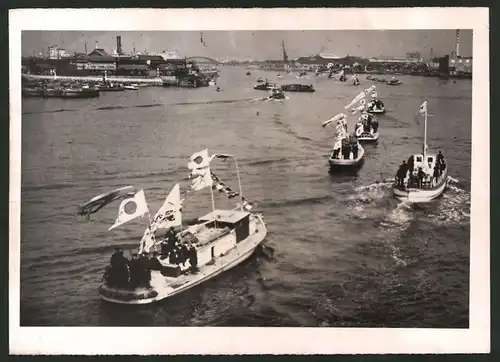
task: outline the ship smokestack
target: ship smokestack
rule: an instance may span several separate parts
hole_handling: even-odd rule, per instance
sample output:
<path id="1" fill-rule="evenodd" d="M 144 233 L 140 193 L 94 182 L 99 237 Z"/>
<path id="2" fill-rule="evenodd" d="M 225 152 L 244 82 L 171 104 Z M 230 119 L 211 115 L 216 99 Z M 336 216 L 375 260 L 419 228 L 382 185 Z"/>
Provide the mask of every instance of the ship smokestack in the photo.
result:
<path id="1" fill-rule="evenodd" d="M 87 42 L 85 42 L 85 54 L 87 55 L 88 54 L 87 47 Z"/>
<path id="2" fill-rule="evenodd" d="M 118 55 L 122 55 L 122 51 L 121 36 L 117 36 L 116 39 L 117 51 Z"/>
<path id="3" fill-rule="evenodd" d="M 456 56 L 459 57 L 460 55 L 459 51 L 459 47 L 460 39 L 459 30 L 456 30 Z"/>
<path id="4" fill-rule="evenodd" d="M 95 44 L 95 49 L 98 49 L 99 45 L 98 47 L 98 41 L 96 41 Z"/>

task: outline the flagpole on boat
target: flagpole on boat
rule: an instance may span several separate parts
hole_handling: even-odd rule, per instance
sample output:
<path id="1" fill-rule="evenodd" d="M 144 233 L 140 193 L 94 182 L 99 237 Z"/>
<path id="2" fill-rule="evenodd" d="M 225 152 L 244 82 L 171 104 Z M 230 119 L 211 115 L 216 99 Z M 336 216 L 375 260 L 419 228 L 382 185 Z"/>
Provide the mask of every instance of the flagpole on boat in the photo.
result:
<path id="1" fill-rule="evenodd" d="M 427 106 L 427 100 L 425 100 L 424 119 L 424 136 L 423 155 L 423 159 L 425 163 L 426 161 L 427 142 L 427 121 L 428 117 Z"/>
<path id="2" fill-rule="evenodd" d="M 235 162 L 236 169 L 238 181 L 239 187 L 240 201 L 241 211 L 244 211 L 243 203 L 243 199 L 241 183 L 240 175 L 239 170 L 238 164 L 237 160 L 235 156 L 232 156 Z"/>

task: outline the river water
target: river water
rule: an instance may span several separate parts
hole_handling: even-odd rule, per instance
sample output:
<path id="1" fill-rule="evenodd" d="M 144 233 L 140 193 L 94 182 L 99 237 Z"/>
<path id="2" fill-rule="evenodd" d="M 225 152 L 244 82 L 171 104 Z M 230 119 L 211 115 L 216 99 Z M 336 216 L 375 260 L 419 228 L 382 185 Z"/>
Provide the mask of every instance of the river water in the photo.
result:
<path id="1" fill-rule="evenodd" d="M 244 68 L 221 68 L 220 93 L 210 87 L 197 89 L 145 88 L 135 91 L 102 93 L 100 98 L 75 100 L 23 99 L 22 136 L 21 325 L 93 326 L 98 325 L 221 326 L 347 326 L 370 327 L 468 327 L 470 214 L 471 113 L 472 85 L 470 80 L 445 81 L 433 78 L 401 76 L 402 86 L 377 85 L 378 97 L 384 101 L 388 112 L 379 118 L 381 137 L 377 145 L 367 145 L 364 165 L 357 175 L 330 175 L 327 160 L 332 142 L 333 128 L 322 129 L 321 123 L 340 111 L 361 88 L 310 74 L 303 82 L 315 84 L 316 93 L 289 93 L 285 101 L 262 101 L 268 93 L 251 89 L 258 76 L 281 82 L 298 82 L 294 74 L 277 80 L 277 72 L 255 71 L 248 77 Z M 155 213 L 176 181 L 187 188 L 187 160 L 191 154 L 207 147 L 211 153 L 232 153 L 238 157 L 245 197 L 257 204 L 255 210 L 264 214 L 269 230 L 264 249 L 239 266 L 183 294 L 146 307 L 114 306 L 100 301 L 97 291 L 104 270 L 115 245 L 130 251 L 137 247 L 146 223 L 142 218 L 108 232 L 116 217 L 119 202 L 105 207 L 89 221 L 76 216 L 76 206 L 96 195 L 126 185 L 144 188 L 151 210 Z M 389 182 L 402 160 L 422 149 L 424 124 L 414 116 L 425 97 L 429 103 L 428 148 L 443 150 L 452 179 L 443 197 L 425 205 L 409 205 L 392 198 Z M 189 195 L 184 208 L 184 219 L 193 218 L 211 210 L 210 192 L 206 189 Z M 237 182 L 231 163 L 214 163 L 213 171 L 236 190 Z M 225 196 L 216 195 L 216 207 L 232 207 Z M 363 89 L 372 84 L 361 75 Z M 350 130 L 356 119 L 350 116 Z"/>

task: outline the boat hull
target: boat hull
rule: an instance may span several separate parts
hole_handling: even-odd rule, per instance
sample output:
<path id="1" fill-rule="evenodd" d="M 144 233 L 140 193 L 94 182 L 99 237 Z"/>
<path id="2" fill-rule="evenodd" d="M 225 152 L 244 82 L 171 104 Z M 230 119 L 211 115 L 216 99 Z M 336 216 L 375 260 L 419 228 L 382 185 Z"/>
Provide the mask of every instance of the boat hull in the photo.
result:
<path id="1" fill-rule="evenodd" d="M 360 145 L 358 145 L 358 158 L 356 159 L 338 159 L 332 158 L 330 155 L 329 161 L 330 169 L 354 169 L 358 168 L 362 166 L 364 161 L 364 154 L 365 152 L 364 148 Z"/>
<path id="2" fill-rule="evenodd" d="M 379 133 L 377 132 L 376 131 L 373 135 L 371 134 L 363 133 L 359 138 L 358 136 L 358 141 L 364 143 L 377 142 L 379 137 Z"/>
<path id="3" fill-rule="evenodd" d="M 145 304 L 150 304 L 181 293 L 198 285 L 240 264 L 249 258 L 263 241 L 267 234 L 267 228 L 262 218 L 256 215 L 256 231 L 246 239 L 238 244 L 225 255 L 216 259 L 215 264 L 202 266 L 197 274 L 182 275 L 175 279 L 163 276 L 159 271 L 151 271 L 151 282 L 152 288 L 148 290 L 140 289 L 135 292 L 139 298 L 117 298 L 112 295 L 122 292 L 116 289 L 110 288 L 104 285 L 99 288 L 99 292 L 101 299 L 107 302 L 118 304 L 130 304 L 134 305 Z M 150 297 L 146 294 L 150 292 Z"/>
<path id="4" fill-rule="evenodd" d="M 384 114 L 386 112 L 385 109 L 369 109 L 368 108 L 367 113 L 376 114 Z"/>
<path id="5" fill-rule="evenodd" d="M 435 187 L 428 189 L 408 188 L 402 189 L 393 184 L 393 193 L 394 197 L 401 201 L 406 201 L 414 203 L 420 203 L 429 202 L 435 199 L 441 195 L 444 191 L 447 185 L 447 176 L 445 175 L 442 182 Z"/>

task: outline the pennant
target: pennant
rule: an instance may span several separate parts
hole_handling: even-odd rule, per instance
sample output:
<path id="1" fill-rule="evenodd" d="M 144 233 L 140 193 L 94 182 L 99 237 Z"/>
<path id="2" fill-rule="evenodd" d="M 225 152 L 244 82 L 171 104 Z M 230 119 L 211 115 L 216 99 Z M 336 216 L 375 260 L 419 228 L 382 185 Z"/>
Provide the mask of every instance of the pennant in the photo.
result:
<path id="1" fill-rule="evenodd" d="M 148 206 L 144 194 L 144 190 L 140 190 L 132 197 L 123 200 L 119 207 L 118 215 L 114 225 L 109 228 L 109 231 L 125 223 L 143 215 L 149 212 Z"/>
<path id="2" fill-rule="evenodd" d="M 93 198 L 84 204 L 78 206 L 78 215 L 84 216 L 88 216 L 99 211 L 100 209 L 114 201 L 128 197 L 134 196 L 134 188 L 131 186 L 127 186 L 112 191 L 104 194 L 99 195 Z"/>
<path id="3" fill-rule="evenodd" d="M 139 253 L 148 252 L 153 247 L 156 242 L 155 235 L 156 228 L 152 228 L 151 226 L 146 229 L 144 234 L 141 240 L 139 249 Z"/>
<path id="4" fill-rule="evenodd" d="M 422 114 L 427 114 L 427 100 L 425 100 L 421 105 L 419 109 L 419 113 Z"/>
<path id="5" fill-rule="evenodd" d="M 358 102 L 363 99 L 371 92 L 375 90 L 375 85 L 372 85 L 372 86 L 359 93 L 356 97 L 354 97 L 352 101 L 346 106 L 345 107 L 346 111 L 348 109 Z"/>
<path id="6" fill-rule="evenodd" d="M 322 123 L 322 127 L 324 128 L 325 127 L 332 122 L 339 121 L 339 120 L 343 120 L 347 117 L 346 116 L 344 113 L 340 113 L 332 117 L 328 120 Z"/>
<path id="7" fill-rule="evenodd" d="M 353 116 L 357 111 L 364 111 L 366 106 L 366 100 L 364 99 L 362 99 L 357 107 L 350 110 L 350 111 Z"/>
<path id="8" fill-rule="evenodd" d="M 151 224 L 155 226 L 155 228 L 166 228 L 178 226 L 182 225 L 182 217 L 181 210 L 182 204 L 180 196 L 180 189 L 179 184 L 176 184 L 170 192 L 165 200 L 164 204 L 161 207 L 157 212 L 154 217 Z"/>

